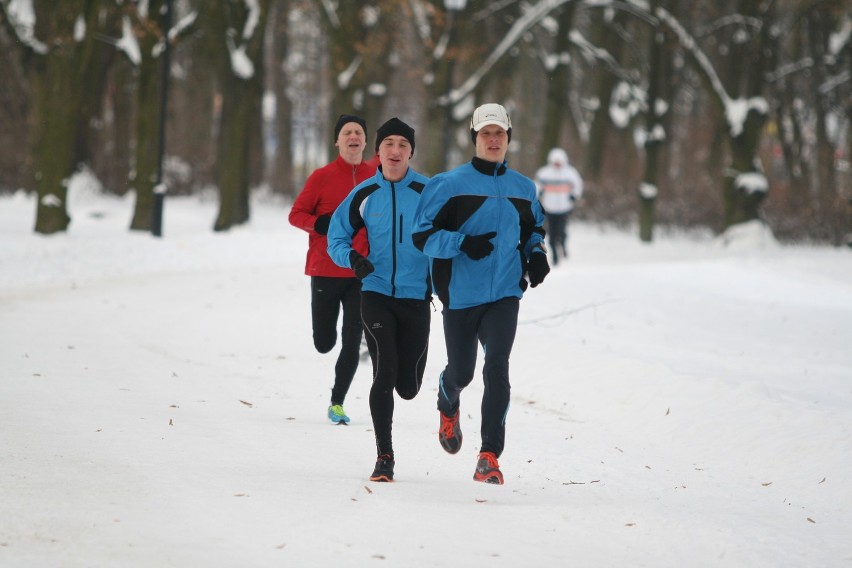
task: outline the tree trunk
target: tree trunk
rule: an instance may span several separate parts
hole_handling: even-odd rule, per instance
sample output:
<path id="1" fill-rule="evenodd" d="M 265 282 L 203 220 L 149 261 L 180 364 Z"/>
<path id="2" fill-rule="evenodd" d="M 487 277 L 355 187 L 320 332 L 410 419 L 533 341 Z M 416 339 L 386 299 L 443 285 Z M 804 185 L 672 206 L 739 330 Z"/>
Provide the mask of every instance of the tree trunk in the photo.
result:
<path id="1" fill-rule="evenodd" d="M 250 219 L 249 198 L 251 177 L 252 153 L 261 148 L 263 80 L 263 32 L 267 20 L 269 0 L 259 0 L 258 5 L 260 13 L 252 36 L 247 38 L 240 36 L 249 15 L 244 6 L 218 0 L 213 3 L 211 32 L 215 34 L 212 39 L 219 44 L 215 48 L 222 58 L 224 65 L 220 66 L 220 83 L 222 95 L 222 108 L 218 138 L 218 183 L 220 195 L 220 208 L 214 227 L 215 231 L 227 230 L 233 226 L 246 223 Z M 253 67 L 253 73 L 245 75 L 239 70 L 232 67 L 229 51 L 243 48 Z M 237 34 L 229 34 L 228 28 L 235 23 Z"/>
<path id="2" fill-rule="evenodd" d="M 75 0 L 56 5 L 52 3 L 35 2 L 36 22 L 35 34 L 49 47 L 45 55 L 34 54 L 36 70 L 34 80 L 35 143 L 33 164 L 38 199 L 36 215 L 35 232 L 49 234 L 66 231 L 71 220 L 67 210 L 68 181 L 77 168 L 75 143 L 78 139 L 79 125 L 79 112 L 83 99 L 83 89 L 91 87 L 84 81 L 89 74 L 95 48 L 94 40 L 102 3 L 95 0 Z M 82 14 L 88 31 L 82 39 L 76 41 L 73 36 L 75 21 Z"/>
<path id="3" fill-rule="evenodd" d="M 38 197 L 35 229 L 37 233 L 50 234 L 66 230 L 71 220 L 67 208 L 67 183 L 75 169 L 73 142 L 75 135 L 77 105 L 73 95 L 74 72 L 70 61 L 73 56 L 67 53 L 68 49 L 63 47 L 50 51 L 41 63 L 42 69 L 34 78 L 35 128 L 35 147 L 33 163 Z"/>
<path id="4" fill-rule="evenodd" d="M 664 145 L 668 139 L 663 119 L 659 110 L 659 102 L 664 102 L 667 106 L 671 104 L 671 92 L 666 87 L 672 74 L 673 60 L 673 52 L 667 48 L 668 41 L 664 33 L 655 29 L 651 29 L 648 36 L 649 48 L 649 60 L 646 120 L 646 129 L 644 147 L 645 152 L 643 181 L 639 189 L 639 237 L 642 242 L 652 242 L 655 222 L 655 209 L 658 196 L 659 178 L 658 173 Z M 662 4 L 661 0 L 651 0 L 651 9 L 652 13 Z"/>
<path id="5" fill-rule="evenodd" d="M 138 66 L 138 75 L 136 91 L 137 114 L 136 119 L 135 173 L 130 186 L 135 190 L 136 198 L 130 230 L 151 231 L 153 223 L 154 198 L 154 188 L 157 182 L 159 159 L 159 133 L 161 117 L 160 96 L 162 71 L 161 67 L 163 59 L 153 54 L 153 48 L 162 38 L 163 33 L 159 17 L 165 0 L 152 0 L 149 6 L 149 18 L 137 27 L 142 31 L 139 40 L 141 52 L 141 60 Z"/>
<path id="6" fill-rule="evenodd" d="M 421 144 L 421 162 L 424 166 L 424 171 L 432 175 L 449 169 L 455 165 L 453 158 L 453 150 L 457 145 L 455 140 L 459 127 L 453 114 L 454 106 L 449 99 L 453 86 L 457 84 L 460 58 L 462 50 L 459 44 L 459 39 L 465 37 L 462 28 L 465 22 L 453 11 L 445 10 L 440 13 L 442 17 L 435 23 L 440 25 L 440 32 L 435 42 L 446 41 L 442 56 L 437 59 L 430 57 L 432 81 L 428 88 L 428 100 L 425 125 L 423 138 L 434 141 L 427 146 Z"/>
<path id="7" fill-rule="evenodd" d="M 768 108 L 750 106 L 740 132 L 729 130 L 729 142 L 731 153 L 731 167 L 725 175 L 723 198 L 724 204 L 724 230 L 735 224 L 748 222 L 759 218 L 759 206 L 766 196 L 768 187 L 757 191 L 738 182 L 743 174 L 763 174 L 757 155 L 757 150 L 768 114 Z M 760 29 L 752 34 L 750 41 L 733 44 L 728 62 L 728 72 L 726 84 L 730 86 L 728 91 L 736 94 L 738 101 L 754 101 L 765 93 L 765 71 L 770 63 L 771 41 L 771 19 L 766 14 L 773 9 L 770 3 L 764 6 L 762 0 L 740 0 L 739 13 L 763 23 Z"/>
<path id="8" fill-rule="evenodd" d="M 294 199 L 297 194 L 294 184 L 294 174 L 291 148 L 292 142 L 292 130 L 291 117 L 293 110 L 293 106 L 286 92 L 287 82 L 287 77 L 284 70 L 284 64 L 287 60 L 289 51 L 289 28 L 288 23 L 290 8 L 290 0 L 278 0 L 274 5 L 273 9 L 274 13 L 272 25 L 273 33 L 273 52 L 272 57 L 273 63 L 270 67 L 271 77 L 276 100 L 275 127 L 276 141 L 274 157 L 270 173 L 270 183 L 274 194 L 287 195 Z"/>
<path id="9" fill-rule="evenodd" d="M 539 150 L 538 163 L 544 164 L 550 149 L 561 145 L 561 135 L 562 127 L 566 122 L 566 118 L 571 118 L 568 95 L 571 90 L 570 62 L 568 58 L 570 45 L 570 34 L 574 25 L 574 15 L 576 3 L 568 3 L 558 16 L 558 27 L 554 51 L 557 58 L 556 66 L 550 71 L 546 97 L 544 134 Z M 572 128 L 572 134 L 574 138 L 579 138 L 579 133 L 576 125 L 572 119 L 567 122 Z"/>
<path id="10" fill-rule="evenodd" d="M 132 170 L 133 159 L 132 148 L 134 137 L 135 99 L 135 67 L 127 60 L 118 56 L 114 61 L 109 73 L 102 106 L 98 119 L 99 127 L 94 137 L 90 164 L 95 175 L 102 183 L 105 190 L 116 195 L 125 195 L 128 190 L 128 177 Z"/>
<path id="11" fill-rule="evenodd" d="M 410 39 L 399 33 L 398 25 L 392 18 L 405 13 L 410 19 L 408 2 L 401 0 L 386 0 L 379 2 L 372 0 L 349 0 L 336 3 L 335 17 L 331 18 L 325 9 L 321 10 L 329 44 L 331 91 L 331 99 L 327 113 L 329 156 L 335 156 L 337 151 L 331 139 L 332 128 L 341 113 L 354 114 L 364 117 L 368 125 L 366 158 L 372 155 L 375 130 L 390 116 L 385 116 L 385 93 L 371 90 L 373 86 L 387 88 L 395 71 L 394 58 L 400 57 L 398 47 L 391 48 L 391 38 L 401 44 L 410 43 Z M 377 16 L 376 20 L 364 25 L 366 13 Z M 399 117 L 410 124 L 411 117 Z"/>
<path id="12" fill-rule="evenodd" d="M 32 187 L 32 132 L 30 118 L 33 101 L 32 82 L 23 66 L 22 49 L 8 21 L 0 12 L 0 78 L 0 150 L 0 190 L 17 188 Z"/>
<path id="13" fill-rule="evenodd" d="M 600 70 L 595 73 L 594 89 L 593 93 L 599 103 L 591 122 L 585 160 L 584 175 L 593 179 L 599 179 L 604 159 L 607 135 L 611 128 L 611 122 L 609 114 L 609 106 L 613 90 L 619 79 L 611 70 L 605 70 L 602 65 Z M 608 23 L 602 16 L 597 18 L 596 32 L 595 36 L 604 51 L 610 53 L 617 62 L 623 49 L 624 43 L 611 27 L 615 25 L 622 25 L 627 16 L 622 13 L 617 13 L 613 16 L 614 22 Z"/>

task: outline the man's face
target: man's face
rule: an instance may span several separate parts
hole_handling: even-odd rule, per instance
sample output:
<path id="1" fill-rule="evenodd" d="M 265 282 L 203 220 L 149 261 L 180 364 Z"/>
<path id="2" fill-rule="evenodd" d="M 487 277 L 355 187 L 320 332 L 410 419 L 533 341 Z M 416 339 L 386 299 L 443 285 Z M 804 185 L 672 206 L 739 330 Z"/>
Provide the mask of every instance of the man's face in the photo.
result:
<path id="1" fill-rule="evenodd" d="M 381 142 L 379 146 L 378 152 L 382 167 L 382 173 L 385 178 L 390 181 L 398 181 L 402 179 L 407 172 L 412 151 L 411 145 L 405 137 L 397 135 L 391 135 L 384 138 Z"/>
<path id="2" fill-rule="evenodd" d="M 366 135 L 361 125 L 355 122 L 349 122 L 344 125 L 341 130 L 335 143 L 341 156 L 349 163 L 356 163 L 360 162 L 366 145 Z"/>
<path id="3" fill-rule="evenodd" d="M 478 131 L 476 139 L 476 156 L 486 161 L 501 163 L 504 161 L 508 148 L 508 132 L 501 127 L 496 125 L 487 125 Z"/>

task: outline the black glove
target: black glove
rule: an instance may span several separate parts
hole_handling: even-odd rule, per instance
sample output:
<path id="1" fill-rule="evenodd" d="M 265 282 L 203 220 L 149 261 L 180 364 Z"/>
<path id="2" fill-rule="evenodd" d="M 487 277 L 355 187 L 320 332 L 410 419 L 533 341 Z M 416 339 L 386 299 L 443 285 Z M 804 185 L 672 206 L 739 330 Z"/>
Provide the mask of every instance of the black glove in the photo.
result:
<path id="1" fill-rule="evenodd" d="M 317 217 L 314 225 L 314 229 L 318 234 L 325 235 L 327 234 L 330 222 L 331 216 L 332 215 L 326 214 Z"/>
<path id="2" fill-rule="evenodd" d="M 546 276 L 551 271 L 547 259 L 547 255 L 543 252 L 534 252 L 530 257 L 527 268 L 530 284 L 533 288 L 542 283 Z"/>
<path id="3" fill-rule="evenodd" d="M 489 232 L 489 233 L 478 235 L 471 235 L 465 236 L 461 243 L 460 248 L 467 256 L 473 260 L 479 260 L 488 256 L 493 251 L 494 246 L 489 240 L 496 236 L 496 232 Z"/>
<path id="4" fill-rule="evenodd" d="M 371 262 L 356 251 L 352 250 L 349 255 L 350 265 L 356 276 L 359 280 L 362 280 L 374 271 L 374 267 Z"/>

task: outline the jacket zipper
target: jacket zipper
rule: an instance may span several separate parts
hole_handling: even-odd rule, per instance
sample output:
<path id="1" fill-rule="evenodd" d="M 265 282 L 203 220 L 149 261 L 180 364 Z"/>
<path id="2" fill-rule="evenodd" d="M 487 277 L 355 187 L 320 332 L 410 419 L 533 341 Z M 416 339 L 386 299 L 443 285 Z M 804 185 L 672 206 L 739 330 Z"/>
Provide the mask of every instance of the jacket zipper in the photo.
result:
<path id="1" fill-rule="evenodd" d="M 391 234 L 392 240 L 392 272 L 391 276 L 392 296 L 395 297 L 395 278 L 397 266 L 397 254 L 396 243 L 394 237 L 397 231 L 396 228 L 397 223 L 395 182 L 391 182 L 392 212 L 392 230 Z"/>

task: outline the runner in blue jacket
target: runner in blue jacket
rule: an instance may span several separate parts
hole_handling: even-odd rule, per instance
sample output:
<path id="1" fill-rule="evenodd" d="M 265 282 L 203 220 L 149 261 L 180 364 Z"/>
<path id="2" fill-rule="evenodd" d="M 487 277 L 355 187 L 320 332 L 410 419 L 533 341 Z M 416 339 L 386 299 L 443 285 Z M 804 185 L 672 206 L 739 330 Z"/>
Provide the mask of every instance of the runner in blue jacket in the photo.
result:
<path id="1" fill-rule="evenodd" d="M 490 103 L 476 108 L 471 121 L 471 134 L 477 152 L 472 161 L 432 178 L 423 192 L 415 217 L 414 244 L 432 259 L 431 273 L 435 290 L 443 305 L 443 320 L 448 362 L 440 377 L 438 401 L 440 415 L 439 442 L 448 453 L 456 454 L 461 447 L 462 435 L 459 423 L 460 393 L 473 379 L 479 341 L 485 349 L 483 377 L 485 387 L 482 403 L 481 446 L 474 480 L 502 484 L 504 479 L 497 463 L 504 446 L 506 416 L 510 400 L 509 359 L 517 327 L 519 301 L 529 283 L 533 288 L 541 283 L 550 270 L 544 246 L 543 211 L 536 197 L 536 187 L 532 180 L 508 168 L 505 158 L 511 136 L 511 121 L 503 105 Z"/>
<path id="2" fill-rule="evenodd" d="M 361 281 L 361 314 L 374 374 L 369 400 L 378 454 L 371 481 L 392 481 L 395 462 L 392 440 L 394 389 L 403 400 L 413 399 L 419 391 L 426 364 L 430 328 L 432 291 L 427 257 L 414 246 L 411 237 L 414 213 L 428 178 L 411 169 L 408 164 L 414 150 L 414 129 L 397 118 L 392 118 L 377 130 L 376 147 L 381 163 L 376 175 L 357 185 L 333 213 L 328 230 L 328 252 L 333 261 L 340 266 L 350 268 Z M 368 257 L 364 257 L 352 247 L 353 236 L 362 227 L 366 229 L 369 247 Z"/>

